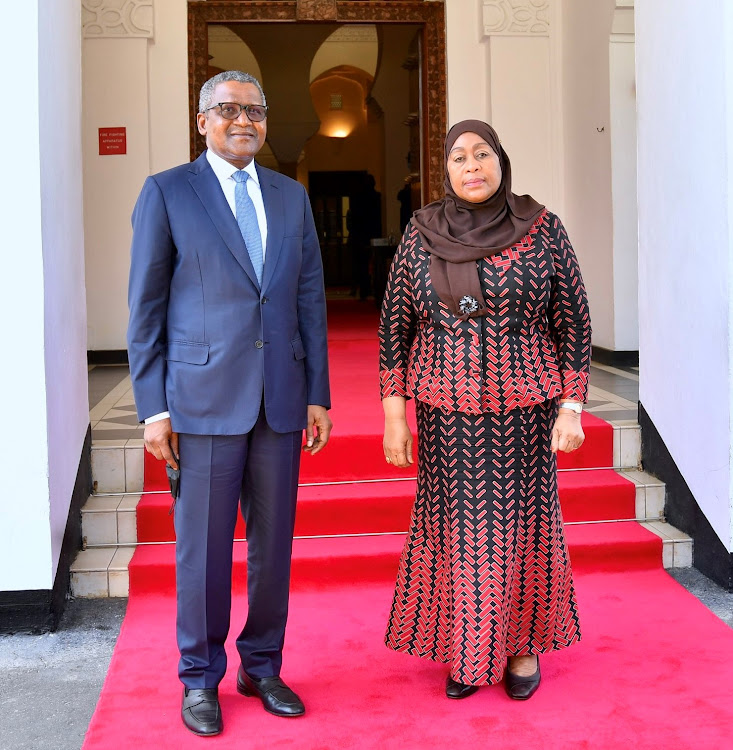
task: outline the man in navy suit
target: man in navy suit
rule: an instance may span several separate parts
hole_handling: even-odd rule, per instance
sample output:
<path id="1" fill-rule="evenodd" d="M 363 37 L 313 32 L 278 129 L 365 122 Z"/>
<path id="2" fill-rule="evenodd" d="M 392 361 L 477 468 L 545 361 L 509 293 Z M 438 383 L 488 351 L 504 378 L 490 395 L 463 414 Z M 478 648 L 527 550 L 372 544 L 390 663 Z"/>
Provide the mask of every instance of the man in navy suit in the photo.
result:
<path id="1" fill-rule="evenodd" d="M 248 618 L 236 642 L 241 661 L 236 681 L 239 693 L 260 697 L 266 710 L 278 716 L 299 716 L 305 711 L 301 700 L 279 677 L 288 607 L 291 554 L 302 432 L 306 428 L 305 451 L 315 454 L 325 446 L 331 431 L 325 296 L 319 244 L 306 191 L 298 182 L 255 164 L 254 158 L 266 140 L 267 105 L 258 79 L 237 70 L 212 77 L 201 89 L 197 124 L 208 148 L 197 160 L 147 178 L 134 210 L 129 297 L 128 348 L 131 374 L 139 418 L 145 421 L 146 450 L 180 470 L 180 495 L 175 505 L 178 646 L 180 651 L 179 676 L 183 684 L 182 719 L 188 729 L 199 735 L 216 735 L 223 727 L 217 688 L 226 671 L 225 641 L 229 630 L 233 537 L 239 503 L 246 523 L 248 546 Z"/>

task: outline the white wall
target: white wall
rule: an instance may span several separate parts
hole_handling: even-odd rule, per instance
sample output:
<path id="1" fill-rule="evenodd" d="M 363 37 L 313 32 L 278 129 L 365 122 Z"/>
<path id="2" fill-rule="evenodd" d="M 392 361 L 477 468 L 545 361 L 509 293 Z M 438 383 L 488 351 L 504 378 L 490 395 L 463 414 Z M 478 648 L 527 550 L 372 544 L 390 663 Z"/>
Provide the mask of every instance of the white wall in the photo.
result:
<path id="1" fill-rule="evenodd" d="M 126 349 L 127 305 L 127 284 L 131 235 L 130 215 L 146 176 L 189 160 L 189 133 L 187 19 L 186 0 L 155 0 L 154 39 L 136 38 L 117 38 L 83 39 L 83 130 L 84 198 L 88 327 L 88 348 L 94 350 Z M 127 128 L 127 155 L 99 156 L 97 128 L 123 126 Z"/>
<path id="2" fill-rule="evenodd" d="M 489 39 L 484 37 L 481 15 L 481 3 L 476 0 L 450 0 L 445 4 L 446 26 L 446 61 L 448 82 L 448 126 L 465 119 L 479 119 L 491 123 L 490 86 L 490 68 Z"/>
<path id="3" fill-rule="evenodd" d="M 615 349 L 613 279 L 613 218 L 611 188 L 611 155 L 609 89 L 609 38 L 614 4 L 614 0 L 562 0 L 562 63 L 565 172 L 565 209 L 562 218 L 579 259 L 590 302 L 594 344 L 611 350 Z"/>
<path id="4" fill-rule="evenodd" d="M 80 5 L 74 0 L 65 0 L 51 5 L 35 2 L 15 3 L 3 19 L 12 30 L 0 48 L 0 63 L 6 90 L 13 90 L 19 61 L 23 61 L 22 130 L 17 117 L 5 117 L 0 125 L 0 137 L 7 146 L 4 153 L 5 174 L 12 176 L 12 189 L 5 189 L 0 206 L 6 269 L 0 276 L 0 331 L 5 353 L 0 372 L 0 391 L 5 394 L 5 417 L 8 427 L 0 438 L 0 474 L 2 481 L 0 500 L 0 591 L 46 589 L 52 587 L 88 418 L 82 254 L 79 118 L 80 84 Z"/>
<path id="5" fill-rule="evenodd" d="M 7 35 L 0 49 L 0 69 L 6 91 L 16 87 L 15 74 L 19 60 L 23 60 L 23 113 L 21 130 L 16 116 L 0 119 L 0 137 L 9 147 L 4 150 L 4 172 L 12 177 L 12 190 L 6 189 L 0 202 L 0 221 L 3 227 L 4 256 L 9 264 L 0 276 L 0 336 L 3 342 L 3 361 L 0 370 L 0 392 L 6 394 L 4 418 L 8 427 L 0 436 L 0 475 L 3 479 L 0 507 L 0 590 L 16 590 L 50 588 L 52 568 L 49 523 L 48 462 L 44 360 L 43 310 L 44 306 L 39 139 L 40 129 L 38 74 L 38 8 L 36 2 L 14 4 L 3 20 L 15 32 Z"/>
<path id="6" fill-rule="evenodd" d="M 52 4 L 42 3 L 43 9 L 39 19 L 39 38 L 41 51 L 39 77 L 40 123 L 53 123 L 53 127 L 41 127 L 40 134 L 43 271 L 45 290 L 45 364 L 48 431 L 52 579 L 55 574 L 68 516 L 70 503 L 89 420 L 86 355 L 86 314 L 84 277 L 83 199 L 81 165 L 81 42 L 80 7 L 77 0 L 60 0 Z"/>
<path id="7" fill-rule="evenodd" d="M 638 148 L 640 332 L 640 399 L 703 511 L 724 544 L 731 550 L 731 359 L 733 224 L 732 206 L 733 168 L 733 8 L 727 0 L 711 0 L 703 5 L 682 0 L 646 0 L 636 5 Z"/>
<path id="8" fill-rule="evenodd" d="M 609 47 L 610 85 L 610 131 L 612 174 L 614 337 L 614 350 L 638 350 L 638 226 L 636 175 L 636 149 L 637 145 L 634 16 L 633 1 L 626 7 L 616 7 Z"/>

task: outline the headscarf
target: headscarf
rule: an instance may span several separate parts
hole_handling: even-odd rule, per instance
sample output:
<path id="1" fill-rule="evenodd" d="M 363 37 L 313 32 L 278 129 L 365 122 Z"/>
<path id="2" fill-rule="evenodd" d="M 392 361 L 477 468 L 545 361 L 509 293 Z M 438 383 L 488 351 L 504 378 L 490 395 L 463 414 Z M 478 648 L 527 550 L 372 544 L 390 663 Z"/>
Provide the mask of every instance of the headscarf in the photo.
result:
<path id="1" fill-rule="evenodd" d="M 529 195 L 518 196 L 511 191 L 511 163 L 493 128 L 480 120 L 464 120 L 454 125 L 447 134 L 444 145 L 445 197 L 414 212 L 412 221 L 422 236 L 424 248 L 431 254 L 430 273 L 432 283 L 440 299 L 461 319 L 486 315 L 488 311 L 483 297 L 476 261 L 499 253 L 524 238 L 545 208 Z M 452 188 L 447 167 L 450 152 L 459 136 L 467 132 L 476 133 L 484 139 L 499 157 L 502 174 L 501 182 L 496 192 L 483 202 L 475 203 L 460 198 Z"/>

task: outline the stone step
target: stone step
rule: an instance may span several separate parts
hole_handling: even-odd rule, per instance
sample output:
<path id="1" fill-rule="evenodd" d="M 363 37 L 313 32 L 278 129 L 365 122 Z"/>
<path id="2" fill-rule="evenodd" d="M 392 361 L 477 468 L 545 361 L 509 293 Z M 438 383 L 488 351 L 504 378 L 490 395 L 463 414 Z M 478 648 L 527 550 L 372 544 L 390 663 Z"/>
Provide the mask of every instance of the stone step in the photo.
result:
<path id="1" fill-rule="evenodd" d="M 130 493 L 141 492 L 143 488 L 144 445 L 142 439 L 133 439 L 117 441 L 100 439 L 92 442 L 92 476 L 95 494 L 106 493 Z M 641 458 L 641 446 L 640 427 L 635 421 L 614 423 L 613 446 L 613 466 L 617 468 L 634 469 L 639 467 Z"/>
<path id="2" fill-rule="evenodd" d="M 662 521 L 648 521 L 640 524 L 658 536 L 663 540 L 663 565 L 665 569 L 693 567 L 693 540 L 687 535 L 670 524 Z"/>
<path id="3" fill-rule="evenodd" d="M 141 497 L 140 493 L 92 496 L 82 510 L 82 529 L 86 549 L 80 552 L 72 567 L 72 594 L 79 597 L 127 596 L 129 581 L 127 566 L 134 550 L 137 539 L 135 509 Z M 636 518 L 648 529 L 663 539 L 663 563 L 665 568 L 691 567 L 692 563 L 692 540 L 683 533 L 664 522 L 665 484 L 651 475 L 637 469 L 626 469 L 619 473 L 636 485 Z"/>
<path id="4" fill-rule="evenodd" d="M 71 571 L 72 594 L 76 597 L 94 598 L 125 597 L 129 595 L 129 577 L 128 566 L 135 549 L 134 545 L 121 547 L 113 546 L 92 548 L 81 551 L 72 566 Z M 691 567 L 692 563 L 692 540 L 683 533 L 663 521 L 650 521 L 640 524 L 663 539 L 663 564 L 666 569 Z"/>

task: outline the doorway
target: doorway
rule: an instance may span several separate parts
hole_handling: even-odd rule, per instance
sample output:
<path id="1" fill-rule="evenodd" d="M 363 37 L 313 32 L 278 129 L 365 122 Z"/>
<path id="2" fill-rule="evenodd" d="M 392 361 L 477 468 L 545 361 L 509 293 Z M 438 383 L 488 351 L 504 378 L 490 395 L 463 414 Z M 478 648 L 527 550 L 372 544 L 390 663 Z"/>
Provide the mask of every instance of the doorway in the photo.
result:
<path id="1" fill-rule="evenodd" d="M 190 143 L 192 160 L 203 151 L 203 143 L 195 127 L 198 91 L 209 75 L 212 61 L 210 46 L 210 26 L 229 27 L 248 45 L 255 62 L 277 56 L 279 63 L 260 71 L 271 109 L 270 131 L 279 142 L 280 154 L 276 154 L 279 170 L 297 177 L 298 145 L 292 131 L 304 125 L 302 121 L 288 134 L 276 115 L 286 113 L 293 105 L 293 96 L 303 103 L 303 92 L 289 76 L 285 62 L 294 55 L 315 54 L 318 48 L 334 31 L 344 27 L 355 31 L 374 24 L 383 37 L 394 35 L 407 25 L 413 25 L 418 54 L 408 64 L 413 65 L 418 83 L 416 93 L 419 106 L 406 125 L 412 130 L 410 151 L 413 162 L 418 161 L 420 178 L 419 203 L 424 204 L 442 196 L 442 163 L 439 157 L 446 128 L 445 12 L 443 3 L 403 0 L 398 3 L 375 0 L 367 3 L 337 0 L 315 3 L 310 0 L 296 0 L 273 3 L 221 0 L 215 4 L 188 0 L 189 33 L 189 96 L 191 115 Z"/>

